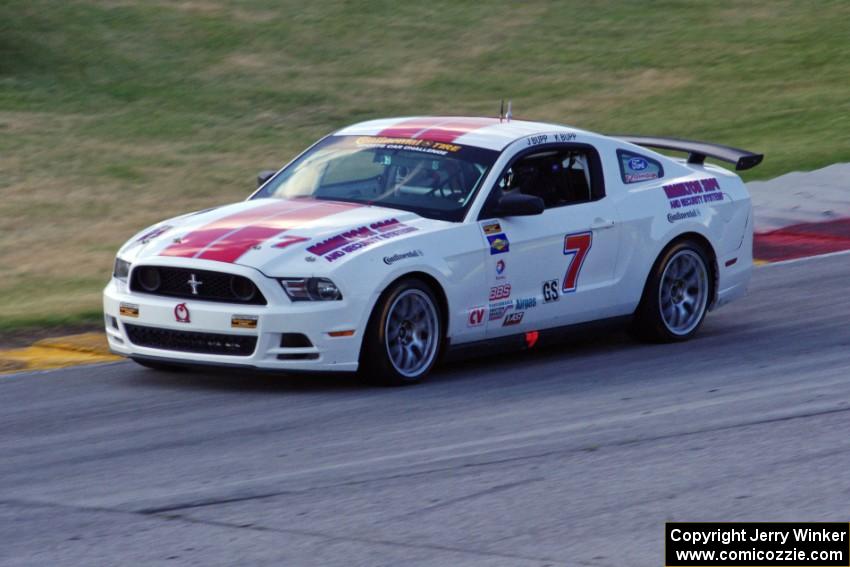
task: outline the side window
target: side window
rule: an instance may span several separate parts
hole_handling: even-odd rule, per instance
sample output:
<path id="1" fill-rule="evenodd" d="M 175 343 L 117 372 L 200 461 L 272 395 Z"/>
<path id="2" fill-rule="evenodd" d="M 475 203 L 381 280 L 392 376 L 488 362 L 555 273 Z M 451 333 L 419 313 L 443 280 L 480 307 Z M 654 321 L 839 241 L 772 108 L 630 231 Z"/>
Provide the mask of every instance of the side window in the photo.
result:
<path id="1" fill-rule="evenodd" d="M 543 150 L 522 157 L 510 166 L 499 180 L 498 186 L 502 194 L 516 191 L 542 198 L 547 209 L 557 207 L 588 202 L 604 197 L 604 188 L 601 176 L 601 167 L 596 152 L 582 148 Z"/>
<path id="2" fill-rule="evenodd" d="M 663 167 L 659 161 L 625 150 L 617 150 L 618 160 L 622 179 L 625 184 L 628 184 L 657 179 L 664 176 Z"/>

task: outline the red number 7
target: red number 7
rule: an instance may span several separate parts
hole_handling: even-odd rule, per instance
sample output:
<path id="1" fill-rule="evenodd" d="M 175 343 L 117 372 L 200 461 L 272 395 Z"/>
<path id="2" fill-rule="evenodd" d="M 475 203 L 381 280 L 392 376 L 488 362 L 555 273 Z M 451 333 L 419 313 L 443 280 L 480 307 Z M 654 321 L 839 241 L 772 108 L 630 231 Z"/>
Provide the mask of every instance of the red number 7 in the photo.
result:
<path id="1" fill-rule="evenodd" d="M 566 274 L 563 281 L 562 290 L 563 293 L 575 292 L 577 288 L 577 282 L 581 268 L 592 244 L 592 232 L 579 233 L 566 235 L 564 239 L 564 255 L 570 256 Z"/>

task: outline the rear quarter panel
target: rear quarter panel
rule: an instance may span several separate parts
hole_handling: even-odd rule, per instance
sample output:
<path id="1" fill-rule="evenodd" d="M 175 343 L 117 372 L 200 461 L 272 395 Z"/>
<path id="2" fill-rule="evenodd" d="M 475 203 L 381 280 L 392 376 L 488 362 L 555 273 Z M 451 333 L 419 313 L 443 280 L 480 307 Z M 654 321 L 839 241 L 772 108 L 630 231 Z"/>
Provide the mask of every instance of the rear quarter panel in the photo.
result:
<path id="1" fill-rule="evenodd" d="M 620 220 L 621 245 L 617 269 L 618 276 L 623 281 L 621 298 L 624 310 L 634 309 L 640 300 L 646 280 L 655 261 L 668 244 L 684 234 L 693 233 L 700 235 L 708 241 L 717 257 L 716 267 L 720 276 L 726 259 L 741 254 L 743 263 L 751 262 L 751 255 L 740 251 L 747 242 L 746 235 L 750 213 L 749 195 L 739 177 L 730 171 L 712 165 L 700 166 L 687 165 L 681 160 L 672 159 L 647 149 L 629 144 L 614 144 L 604 152 L 604 162 L 607 193 L 614 199 Z M 623 182 L 616 152 L 617 147 L 660 161 L 664 167 L 664 176 L 658 179 L 628 184 Z"/>

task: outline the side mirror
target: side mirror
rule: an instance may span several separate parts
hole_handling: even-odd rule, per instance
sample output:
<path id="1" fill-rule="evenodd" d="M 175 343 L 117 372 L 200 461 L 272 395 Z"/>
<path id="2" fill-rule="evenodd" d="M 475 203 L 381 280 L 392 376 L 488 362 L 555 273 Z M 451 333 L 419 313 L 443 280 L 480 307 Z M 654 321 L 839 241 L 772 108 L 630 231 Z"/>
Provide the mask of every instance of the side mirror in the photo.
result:
<path id="1" fill-rule="evenodd" d="M 257 187 L 261 186 L 273 176 L 275 176 L 276 170 L 264 170 L 259 172 L 256 179 L 257 181 Z"/>
<path id="2" fill-rule="evenodd" d="M 502 196 L 492 213 L 496 216 L 500 217 L 523 216 L 537 215 L 542 213 L 545 208 L 545 203 L 540 197 L 519 193 L 510 193 Z"/>

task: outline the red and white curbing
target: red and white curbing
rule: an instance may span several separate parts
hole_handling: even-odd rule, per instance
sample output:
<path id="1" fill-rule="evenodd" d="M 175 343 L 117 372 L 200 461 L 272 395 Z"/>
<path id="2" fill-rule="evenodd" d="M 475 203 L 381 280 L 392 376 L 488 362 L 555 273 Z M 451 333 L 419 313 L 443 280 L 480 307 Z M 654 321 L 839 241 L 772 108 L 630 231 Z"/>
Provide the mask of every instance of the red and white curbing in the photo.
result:
<path id="1" fill-rule="evenodd" d="M 761 262 L 777 262 L 850 250 L 850 164 L 835 164 L 825 168 L 809 172 L 793 172 L 768 181 L 755 181 L 747 184 L 752 197 L 755 216 L 754 257 Z"/>

